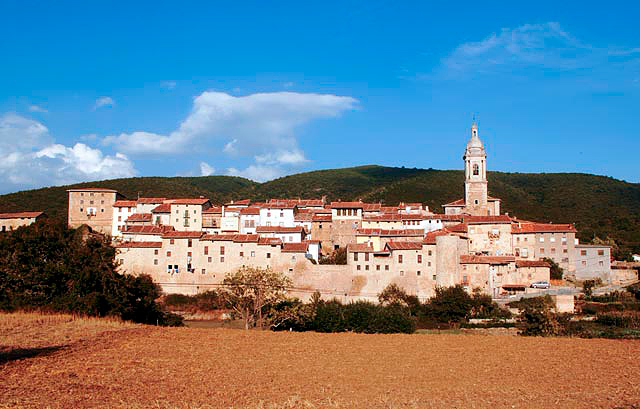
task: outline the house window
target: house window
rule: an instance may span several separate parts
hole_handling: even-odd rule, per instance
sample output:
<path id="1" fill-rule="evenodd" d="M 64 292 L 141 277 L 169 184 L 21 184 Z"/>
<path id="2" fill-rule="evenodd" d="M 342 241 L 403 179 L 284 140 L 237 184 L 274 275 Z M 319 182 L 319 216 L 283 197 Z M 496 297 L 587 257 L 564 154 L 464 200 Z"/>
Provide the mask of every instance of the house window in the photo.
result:
<path id="1" fill-rule="evenodd" d="M 421 275 L 421 271 L 417 271 L 416 275 L 417 273 L 417 276 L 419 276 Z"/>
<path id="2" fill-rule="evenodd" d="M 220 262 L 223 263 L 224 261 L 224 257 L 220 257 Z"/>
<path id="3" fill-rule="evenodd" d="M 202 274 L 206 274 L 206 269 L 204 268 L 202 268 L 201 272 Z"/>
<path id="4" fill-rule="evenodd" d="M 540 248 L 540 254 L 544 254 L 545 253 L 544 248 Z"/>
<path id="5" fill-rule="evenodd" d="M 585 250 L 581 250 L 581 256 L 585 256 L 587 255 L 587 251 Z"/>
<path id="6" fill-rule="evenodd" d="M 566 254 L 568 253 L 568 251 L 565 247 L 565 249 L 563 249 L 563 253 Z"/>
<path id="7" fill-rule="evenodd" d="M 523 258 L 527 258 L 528 256 L 528 249 L 526 248 L 522 248 L 521 251 L 521 255 Z"/>
<path id="8" fill-rule="evenodd" d="M 379 271 L 380 271 L 380 265 L 376 265 L 376 270 Z"/>
<path id="9" fill-rule="evenodd" d="M 601 266 L 601 268 L 604 264 L 604 263 L 601 259 L 599 262 L 599 266 Z"/>
<path id="10" fill-rule="evenodd" d="M 222 246 L 220 248 L 220 255 L 224 255 L 225 253 L 225 248 L 226 247 Z"/>
<path id="11" fill-rule="evenodd" d="M 365 265 L 365 270 L 369 271 L 367 270 L 369 270 L 369 265 Z"/>
<path id="12" fill-rule="evenodd" d="M 582 266 L 586 266 L 586 261 L 583 261 L 581 262 Z"/>
<path id="13" fill-rule="evenodd" d="M 266 258 L 269 259 L 271 258 L 271 253 L 266 253 Z"/>
<path id="14" fill-rule="evenodd" d="M 550 242 L 555 242 L 556 241 L 554 236 L 551 236 L 550 238 Z"/>
<path id="15" fill-rule="evenodd" d="M 436 277 L 435 273 L 432 277 L 433 280 L 435 281 L 437 277 Z"/>
<path id="16" fill-rule="evenodd" d="M 418 254 L 420 255 L 417 255 L 417 263 L 422 263 L 422 255 Z"/>
<path id="17" fill-rule="evenodd" d="M 204 249 L 204 255 L 208 255 L 208 246 L 205 246 Z"/>
<path id="18" fill-rule="evenodd" d="M 556 253 L 556 248 L 551 248 L 551 253 L 554 254 Z"/>
<path id="19" fill-rule="evenodd" d="M 598 250 L 598 256 L 604 256 L 604 250 Z"/>
<path id="20" fill-rule="evenodd" d="M 566 245 L 567 243 L 567 239 L 568 238 L 565 237 L 561 238 L 561 243 L 562 245 Z"/>
<path id="21" fill-rule="evenodd" d="M 240 252 L 239 255 L 241 257 L 245 256 L 244 255 L 244 252 Z"/>
<path id="22" fill-rule="evenodd" d="M 175 244 L 175 240 L 174 239 L 170 239 L 170 243 L 171 245 Z"/>
<path id="23" fill-rule="evenodd" d="M 207 263 L 211 263 L 212 261 L 212 257 L 208 257 L 207 261 L 209 262 Z"/>
<path id="24" fill-rule="evenodd" d="M 357 265 L 356 268 L 358 271 L 361 270 L 361 266 L 359 265 Z"/>
<path id="25" fill-rule="evenodd" d="M 431 262 L 429 262 L 431 261 L 427 262 L 428 267 L 432 266 L 431 265 Z"/>
<path id="26" fill-rule="evenodd" d="M 473 164 L 473 174 L 474 176 L 478 176 L 479 174 L 479 168 L 478 164 Z"/>
<path id="27" fill-rule="evenodd" d="M 154 259 L 153 265 L 154 263 L 154 265 L 158 265 L 158 259 Z"/>
<path id="28" fill-rule="evenodd" d="M 121 216 L 118 216 L 118 222 L 121 222 Z"/>
<path id="29" fill-rule="evenodd" d="M 159 250 L 157 249 L 154 250 L 154 255 L 158 255 L 159 254 Z"/>
<path id="30" fill-rule="evenodd" d="M 389 271 L 389 265 L 385 265 L 385 271 Z"/>
<path id="31" fill-rule="evenodd" d="M 354 261 L 358 261 L 358 253 L 356 252 L 354 252 Z"/>
<path id="32" fill-rule="evenodd" d="M 369 253 L 365 253 L 365 261 L 369 261 Z"/>
<path id="33" fill-rule="evenodd" d="M 255 251 L 251 251 L 251 257 L 255 257 Z"/>
<path id="34" fill-rule="evenodd" d="M 432 250 L 429 250 L 428 252 L 428 256 L 432 256 Z"/>
<path id="35" fill-rule="evenodd" d="M 188 252 L 187 255 L 188 257 L 192 257 L 192 252 Z"/>
<path id="36" fill-rule="evenodd" d="M 539 236 L 539 242 L 541 242 L 541 243 L 545 241 L 544 239 L 545 238 L 541 236 L 540 238 Z"/>
<path id="37" fill-rule="evenodd" d="M 171 257 L 171 251 L 167 251 L 166 255 L 167 257 Z"/>
<path id="38" fill-rule="evenodd" d="M 398 258 L 398 263 L 402 263 L 403 261 L 403 255 L 399 255 Z"/>
<path id="39" fill-rule="evenodd" d="M 400 272 L 400 276 L 404 276 L 404 271 L 401 270 Z"/>

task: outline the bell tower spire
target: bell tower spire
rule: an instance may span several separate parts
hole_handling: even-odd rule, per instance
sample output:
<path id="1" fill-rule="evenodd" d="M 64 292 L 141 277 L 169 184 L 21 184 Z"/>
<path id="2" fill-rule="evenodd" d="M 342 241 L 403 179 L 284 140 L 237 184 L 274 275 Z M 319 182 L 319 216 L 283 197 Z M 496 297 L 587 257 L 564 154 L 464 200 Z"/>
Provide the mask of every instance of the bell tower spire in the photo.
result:
<path id="1" fill-rule="evenodd" d="M 488 201 L 488 185 L 486 173 L 486 155 L 483 143 L 480 141 L 478 133 L 478 128 L 474 115 L 474 120 L 471 129 L 471 137 L 467 145 L 463 158 L 465 165 L 465 211 L 470 214 L 475 215 L 485 215 L 489 214 Z"/>

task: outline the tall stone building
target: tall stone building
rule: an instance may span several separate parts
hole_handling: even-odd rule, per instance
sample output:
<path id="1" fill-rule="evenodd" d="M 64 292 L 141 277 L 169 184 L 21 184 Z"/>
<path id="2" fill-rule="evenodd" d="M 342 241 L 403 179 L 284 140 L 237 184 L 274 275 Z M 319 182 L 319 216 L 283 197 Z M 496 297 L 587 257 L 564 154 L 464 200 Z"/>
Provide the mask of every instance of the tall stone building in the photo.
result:
<path id="1" fill-rule="evenodd" d="M 474 122 L 471 128 L 471 138 L 467 144 L 463 158 L 464 162 L 465 176 L 465 198 L 443 205 L 446 214 L 467 214 L 477 216 L 491 216 L 500 214 L 500 199 L 495 198 L 488 196 L 487 163 L 487 158 L 483 143 L 479 138 L 477 124 Z"/>

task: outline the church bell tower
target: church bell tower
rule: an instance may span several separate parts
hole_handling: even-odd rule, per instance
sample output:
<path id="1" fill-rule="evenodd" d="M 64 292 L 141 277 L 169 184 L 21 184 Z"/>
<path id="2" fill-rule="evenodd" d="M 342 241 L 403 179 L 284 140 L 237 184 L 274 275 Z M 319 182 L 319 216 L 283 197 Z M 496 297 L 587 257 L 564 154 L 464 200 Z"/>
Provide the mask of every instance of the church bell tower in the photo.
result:
<path id="1" fill-rule="evenodd" d="M 465 212 L 474 215 L 489 215 L 488 196 L 488 183 L 486 173 L 486 155 L 484 147 L 478 135 L 478 127 L 474 120 L 471 130 L 471 138 L 468 143 L 463 158 L 465 165 Z"/>

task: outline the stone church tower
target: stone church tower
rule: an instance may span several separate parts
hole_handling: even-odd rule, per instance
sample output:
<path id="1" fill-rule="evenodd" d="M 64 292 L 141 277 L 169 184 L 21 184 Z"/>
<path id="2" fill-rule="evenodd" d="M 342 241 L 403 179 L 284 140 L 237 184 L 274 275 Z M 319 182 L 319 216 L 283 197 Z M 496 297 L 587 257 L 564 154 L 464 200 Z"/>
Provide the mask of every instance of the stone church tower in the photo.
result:
<path id="1" fill-rule="evenodd" d="M 479 138 L 477 124 L 474 122 L 471 128 L 471 138 L 468 143 L 463 158 L 465 165 L 465 201 L 466 213 L 473 215 L 488 215 L 488 183 L 486 173 L 486 154 L 483 144 Z"/>

